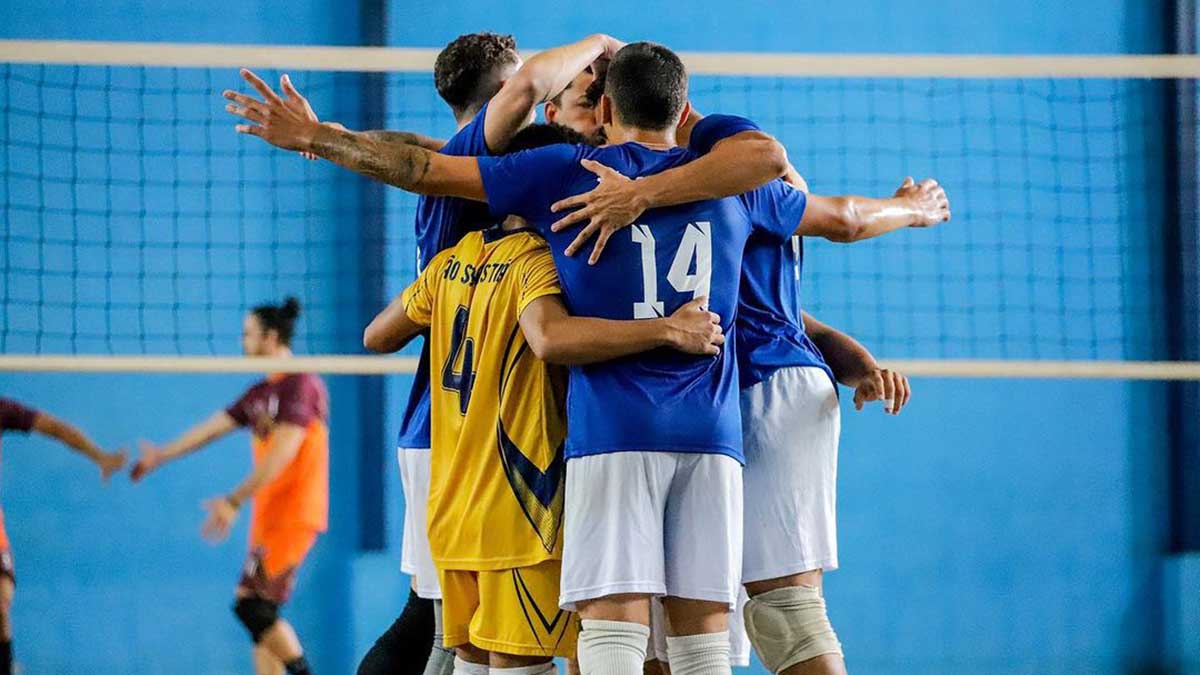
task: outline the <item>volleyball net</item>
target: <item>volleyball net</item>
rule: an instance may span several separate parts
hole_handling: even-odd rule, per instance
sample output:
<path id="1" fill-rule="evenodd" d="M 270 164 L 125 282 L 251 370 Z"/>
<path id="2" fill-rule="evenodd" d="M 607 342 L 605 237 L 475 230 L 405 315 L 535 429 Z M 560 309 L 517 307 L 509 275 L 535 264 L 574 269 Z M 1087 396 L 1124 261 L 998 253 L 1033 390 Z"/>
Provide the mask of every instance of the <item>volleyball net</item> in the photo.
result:
<path id="1" fill-rule="evenodd" d="M 1 41 L 0 208 L 0 370 L 222 372 L 290 369 L 345 373 L 410 372 L 414 360 L 362 356 L 361 333 L 369 318 L 415 276 L 414 198 L 319 161 L 309 161 L 236 134 L 220 93 L 245 88 L 236 68 L 250 66 L 270 81 L 286 71 L 320 117 L 354 128 L 387 128 L 447 137 L 454 121 L 434 89 L 431 73 L 435 50 Z M 849 245 L 807 240 L 802 284 L 805 310 L 862 341 L 879 357 L 914 374 L 978 377 L 1084 377 L 1200 380 L 1193 330 L 1196 318 L 1195 203 L 1194 79 L 1200 74 L 1200 60 L 1192 57 L 959 57 L 732 54 L 684 54 L 697 110 L 748 115 L 785 144 L 792 162 L 818 194 L 890 195 L 906 176 L 938 178 L 952 199 L 954 218 L 950 223 Z M 280 364 L 238 357 L 241 316 L 250 307 L 289 295 L 302 299 L 295 349 L 307 357 Z"/>

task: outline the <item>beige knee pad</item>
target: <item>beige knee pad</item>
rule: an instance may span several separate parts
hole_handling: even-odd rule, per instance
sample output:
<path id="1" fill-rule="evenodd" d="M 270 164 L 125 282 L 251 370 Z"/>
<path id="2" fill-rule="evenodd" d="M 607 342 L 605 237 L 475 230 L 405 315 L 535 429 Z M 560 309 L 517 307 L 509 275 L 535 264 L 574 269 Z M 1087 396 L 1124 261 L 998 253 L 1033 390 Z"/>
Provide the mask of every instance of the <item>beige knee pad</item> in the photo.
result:
<path id="1" fill-rule="evenodd" d="M 841 656 L 843 651 L 826 613 L 826 607 L 820 589 L 808 586 L 799 586 L 773 590 L 750 598 L 745 609 L 745 625 L 751 642 L 764 665 L 771 673 L 779 673 L 791 666 L 823 655 L 834 654 Z"/>

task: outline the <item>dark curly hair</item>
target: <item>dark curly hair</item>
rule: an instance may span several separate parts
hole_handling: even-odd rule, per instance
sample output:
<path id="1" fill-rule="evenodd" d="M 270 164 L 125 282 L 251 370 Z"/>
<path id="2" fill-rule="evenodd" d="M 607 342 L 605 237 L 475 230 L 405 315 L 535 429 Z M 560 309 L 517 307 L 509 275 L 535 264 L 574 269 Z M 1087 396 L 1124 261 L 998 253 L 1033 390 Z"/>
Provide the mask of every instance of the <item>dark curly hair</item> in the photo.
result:
<path id="1" fill-rule="evenodd" d="M 300 313 L 301 305 L 297 298 L 290 296 L 284 300 L 283 305 L 264 304 L 254 307 L 251 311 L 258 319 L 264 331 L 275 330 L 282 345 L 290 345 L 293 336 L 295 323 Z"/>
<path id="2" fill-rule="evenodd" d="M 568 127 L 553 123 L 530 124 L 513 136 L 505 150 L 506 154 L 562 143 L 585 145 L 594 145 L 584 135 Z"/>
<path id="3" fill-rule="evenodd" d="M 435 85 L 440 96 L 452 109 L 457 117 L 479 109 L 499 90 L 503 79 L 503 69 L 520 62 L 514 36 L 485 32 L 462 35 L 451 42 L 438 54 L 434 68 Z"/>

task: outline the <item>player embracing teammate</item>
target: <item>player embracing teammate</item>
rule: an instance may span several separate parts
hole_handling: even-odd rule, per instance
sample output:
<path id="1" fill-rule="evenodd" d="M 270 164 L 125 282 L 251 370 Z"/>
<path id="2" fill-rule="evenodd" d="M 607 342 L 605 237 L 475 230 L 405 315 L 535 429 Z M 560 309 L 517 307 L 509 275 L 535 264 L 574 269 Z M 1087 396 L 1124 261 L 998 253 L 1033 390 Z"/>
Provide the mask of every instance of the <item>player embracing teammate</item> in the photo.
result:
<path id="1" fill-rule="evenodd" d="M 712 163 L 698 153 L 759 133 L 740 118 L 713 116 L 694 125 L 692 150 L 676 148 L 677 129 L 689 122 L 686 73 L 678 56 L 660 45 L 634 42 L 614 54 L 596 113 L 610 146 L 557 145 L 501 157 L 454 157 L 398 140 L 386 145 L 390 171 L 362 164 L 362 136 L 313 121 L 270 99 L 233 111 L 252 122 L 239 128 L 286 149 L 310 152 L 416 193 L 486 201 L 494 216 L 518 215 L 547 238 L 570 313 L 615 321 L 661 317 L 705 296 L 730 340 L 715 358 L 656 351 L 598 364 L 573 367 L 570 375 L 561 607 L 578 611 L 582 619 L 578 656 L 584 675 L 639 674 L 647 651 L 652 598 L 664 598 L 667 658 L 676 674 L 730 672 L 729 615 L 744 580 L 753 596 L 745 619 L 757 652 L 775 672 L 837 672 L 841 649 L 826 618 L 818 584 L 821 569 L 836 564 L 832 551 L 832 483 L 814 491 L 798 479 L 802 462 L 825 462 L 822 476 L 831 479 L 836 460 L 836 400 L 830 370 L 816 354 L 800 361 L 795 351 L 810 349 L 798 309 L 775 306 L 795 296 L 775 289 L 801 262 L 794 236 L 816 235 L 848 241 L 911 225 L 929 225 L 949 217 L 944 195 L 934 183 L 905 183 L 892 200 L 819 199 L 777 180 L 787 165 L 764 156 L 765 176 L 737 190 L 706 192 L 696 186 L 727 183 L 679 180 L 690 169 L 711 180 Z M 612 235 L 595 265 L 565 254 L 573 235 L 552 230 L 555 203 L 591 189 L 597 181 L 585 163 L 619 186 L 623 182 L 588 162 L 601 163 L 645 190 L 632 204 L 640 215 L 633 226 Z M 766 542 L 743 561 L 743 462 L 780 474 L 753 498 L 774 499 L 785 508 L 773 518 L 750 538 Z M 908 395 L 904 378 L 879 370 L 861 348 L 843 381 L 860 388 L 855 400 L 882 398 L 895 410 Z M 773 439 L 794 432 L 795 413 L 819 426 L 799 443 L 816 450 L 788 464 L 776 456 L 793 448 Z M 774 314 L 758 339 L 789 330 L 788 345 L 757 344 L 739 319 L 754 306 Z M 748 291 L 742 268 L 760 264 L 767 268 Z M 737 177 L 717 164 L 724 180 Z"/>

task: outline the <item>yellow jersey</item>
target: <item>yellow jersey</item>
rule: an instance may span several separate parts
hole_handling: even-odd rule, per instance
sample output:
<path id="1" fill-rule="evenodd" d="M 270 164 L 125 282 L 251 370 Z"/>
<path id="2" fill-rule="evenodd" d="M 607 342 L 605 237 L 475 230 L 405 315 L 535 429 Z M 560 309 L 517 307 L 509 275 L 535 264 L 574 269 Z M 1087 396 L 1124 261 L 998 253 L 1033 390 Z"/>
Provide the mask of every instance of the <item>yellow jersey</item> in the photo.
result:
<path id="1" fill-rule="evenodd" d="M 401 297 L 405 312 L 414 323 L 429 326 L 431 385 L 431 480 L 427 521 L 432 557 L 440 569 L 487 571 L 529 566 L 560 557 L 563 515 L 566 370 L 541 362 L 529 348 L 519 324 L 520 314 L 537 298 L 562 293 L 548 244 L 531 229 L 505 231 L 495 227 L 470 233 L 454 247 L 439 253 Z"/>

